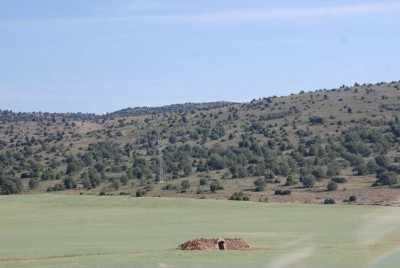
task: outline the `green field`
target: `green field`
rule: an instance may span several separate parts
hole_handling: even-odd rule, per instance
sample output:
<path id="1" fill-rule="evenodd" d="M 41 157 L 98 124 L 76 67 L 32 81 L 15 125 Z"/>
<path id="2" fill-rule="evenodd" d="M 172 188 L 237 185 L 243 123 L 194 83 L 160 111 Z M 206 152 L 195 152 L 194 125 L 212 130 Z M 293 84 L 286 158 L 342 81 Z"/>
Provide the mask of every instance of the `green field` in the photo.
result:
<path id="1" fill-rule="evenodd" d="M 230 266 L 263 267 L 398 267 L 400 260 L 400 208 L 388 207 L 337 205 L 273 204 L 246 202 L 180 199 L 79 196 L 45 195 L 0 196 L 0 267 L 226 267 Z M 187 252 L 176 249 L 179 244 L 188 240 L 202 237 L 241 237 L 251 244 L 252 249 L 244 251 Z"/>

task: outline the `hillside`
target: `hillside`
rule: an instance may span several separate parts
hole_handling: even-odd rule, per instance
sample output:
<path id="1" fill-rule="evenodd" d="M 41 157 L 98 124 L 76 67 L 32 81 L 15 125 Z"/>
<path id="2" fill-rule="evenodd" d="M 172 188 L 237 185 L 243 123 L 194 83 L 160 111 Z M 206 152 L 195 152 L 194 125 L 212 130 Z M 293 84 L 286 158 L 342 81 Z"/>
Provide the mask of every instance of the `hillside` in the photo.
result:
<path id="1" fill-rule="evenodd" d="M 58 191 L 70 194 L 113 195 L 126 194 L 135 195 L 224 199 L 249 199 L 254 201 L 323 203 L 325 199 L 329 201 L 367 204 L 400 205 L 399 190 L 397 186 L 400 170 L 400 82 L 364 85 L 344 86 L 338 89 L 307 92 L 289 96 L 260 98 L 249 103 L 231 103 L 217 102 L 210 106 L 200 105 L 171 106 L 155 109 L 126 109 L 102 117 L 93 115 L 80 118 L 45 115 L 39 120 L 29 117 L 22 120 L 9 120 L 17 115 L 10 112 L 0 114 L 0 186 L 2 194 Z M 158 183 L 158 141 L 160 137 L 162 141 L 165 183 Z"/>
<path id="2" fill-rule="evenodd" d="M 160 114 L 162 113 L 185 112 L 195 110 L 210 109 L 223 107 L 236 103 L 220 101 L 222 102 L 189 103 L 178 104 L 156 107 L 138 107 L 122 109 L 114 112 L 101 115 L 90 113 L 84 113 L 80 112 L 76 113 L 60 113 L 38 112 L 15 112 L 8 110 L 0 110 L 0 117 L 1 121 L 13 122 L 24 121 L 36 121 L 34 122 L 50 121 L 54 122 L 58 120 L 68 121 L 75 120 L 90 120 L 107 118 L 131 116 L 150 115 Z"/>

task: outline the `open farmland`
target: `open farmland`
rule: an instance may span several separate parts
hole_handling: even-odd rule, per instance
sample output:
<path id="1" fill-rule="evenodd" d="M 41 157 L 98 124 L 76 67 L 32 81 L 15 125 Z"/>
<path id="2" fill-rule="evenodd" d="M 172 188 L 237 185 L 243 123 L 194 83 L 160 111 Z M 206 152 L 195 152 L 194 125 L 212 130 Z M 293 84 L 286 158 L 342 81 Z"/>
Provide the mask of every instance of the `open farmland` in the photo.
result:
<path id="1" fill-rule="evenodd" d="M 0 267 L 213 267 L 217 266 L 260 267 L 397 267 L 400 260 L 400 209 L 396 207 L 335 205 L 325 206 L 306 204 L 268 204 L 264 203 L 162 198 L 148 198 L 75 196 L 41 194 L 43 195 L 0 196 Z M 189 252 L 177 250 L 177 246 L 184 241 L 202 237 L 241 237 L 253 247 L 249 250 L 241 251 L 219 251 Z"/>

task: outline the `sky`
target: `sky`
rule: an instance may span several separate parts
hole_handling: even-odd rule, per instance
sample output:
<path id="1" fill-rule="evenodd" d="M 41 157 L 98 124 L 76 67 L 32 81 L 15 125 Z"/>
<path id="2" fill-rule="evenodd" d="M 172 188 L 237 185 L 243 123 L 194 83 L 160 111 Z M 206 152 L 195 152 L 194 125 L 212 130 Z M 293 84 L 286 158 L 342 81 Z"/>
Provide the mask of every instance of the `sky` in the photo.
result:
<path id="1" fill-rule="evenodd" d="M 0 0 L 0 109 L 27 112 L 78 112 L 102 114 L 129 107 L 163 105 L 188 102 L 237 101 L 241 102 L 275 95 L 280 96 L 326 88 L 336 88 L 344 84 L 387 82 L 400 80 L 400 1 L 392 0 L 373 1 L 369 0 L 273 0 L 44 0 Z"/>

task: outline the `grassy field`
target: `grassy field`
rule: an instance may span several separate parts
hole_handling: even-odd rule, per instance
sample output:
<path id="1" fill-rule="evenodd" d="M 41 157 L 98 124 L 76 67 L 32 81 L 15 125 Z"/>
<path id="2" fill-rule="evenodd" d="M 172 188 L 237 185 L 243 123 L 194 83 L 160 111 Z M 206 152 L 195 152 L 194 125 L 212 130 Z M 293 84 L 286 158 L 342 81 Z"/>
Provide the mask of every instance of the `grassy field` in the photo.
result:
<path id="1" fill-rule="evenodd" d="M 154 198 L 107 197 L 51 195 L 0 196 L 0 267 L 226 267 L 230 266 L 251 267 L 397 267 L 400 262 L 400 208 L 340 205 L 269 204 L 261 203 L 205 200 Z M 251 250 L 241 251 L 186 252 L 175 249 L 179 244 L 188 240 L 202 237 L 241 237 L 253 246 Z"/>

